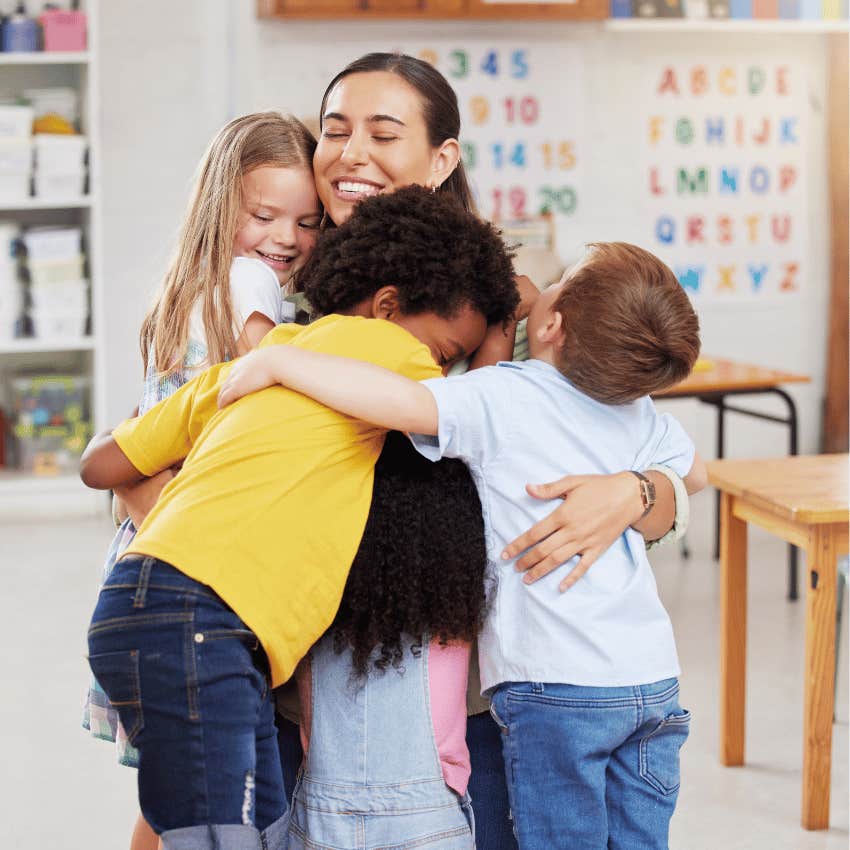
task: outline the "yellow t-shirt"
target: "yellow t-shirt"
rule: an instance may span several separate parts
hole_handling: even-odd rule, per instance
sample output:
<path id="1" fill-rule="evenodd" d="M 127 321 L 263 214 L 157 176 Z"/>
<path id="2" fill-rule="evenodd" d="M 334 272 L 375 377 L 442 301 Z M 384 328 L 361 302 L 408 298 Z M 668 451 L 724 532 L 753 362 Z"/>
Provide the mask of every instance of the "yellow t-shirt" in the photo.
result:
<path id="1" fill-rule="evenodd" d="M 125 553 L 155 556 L 216 591 L 257 636 L 269 657 L 274 686 L 289 678 L 299 660 L 332 622 L 365 525 L 371 501 L 375 463 L 383 445 L 385 430 L 341 414 L 289 389 L 274 387 L 246 396 L 223 410 L 216 409 L 217 392 L 231 364 L 221 364 L 207 370 L 143 416 L 122 423 L 112 435 L 137 470 L 149 476 L 184 459 L 183 469 L 167 486 Z M 330 315 L 308 326 L 286 325 L 271 330 L 260 345 L 286 344 L 373 362 L 418 381 L 441 375 L 426 346 L 401 327 L 389 321 Z"/>

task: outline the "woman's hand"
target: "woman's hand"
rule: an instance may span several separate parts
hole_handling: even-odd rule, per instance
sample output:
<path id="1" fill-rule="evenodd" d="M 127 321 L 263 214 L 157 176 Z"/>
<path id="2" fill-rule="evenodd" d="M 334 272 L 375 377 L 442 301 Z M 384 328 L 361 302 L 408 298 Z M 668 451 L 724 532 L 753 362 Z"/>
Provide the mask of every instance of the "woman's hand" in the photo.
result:
<path id="1" fill-rule="evenodd" d="M 220 409 L 249 394 L 276 385 L 278 381 L 274 367 L 275 358 L 281 356 L 279 349 L 285 346 L 270 346 L 265 348 L 256 350 L 235 361 L 229 371 L 219 391 L 217 402 Z"/>
<path id="2" fill-rule="evenodd" d="M 528 549 L 516 564 L 516 570 L 526 573 L 523 582 L 530 584 L 545 576 L 575 556 L 581 554 L 579 562 L 559 584 L 559 590 L 565 591 L 578 581 L 602 553 L 606 551 L 629 526 L 639 521 L 644 511 L 637 479 L 629 471 L 610 475 L 580 475 L 568 476 L 552 483 L 526 486 L 527 493 L 536 498 L 546 500 L 561 497 L 565 502 L 509 544 L 501 556 L 507 560 Z"/>
<path id="3" fill-rule="evenodd" d="M 139 482 L 114 488 L 114 494 L 124 506 L 136 529 L 140 527 L 145 518 L 156 503 L 164 487 L 176 475 L 177 469 L 167 469 L 149 478 L 146 478 Z"/>

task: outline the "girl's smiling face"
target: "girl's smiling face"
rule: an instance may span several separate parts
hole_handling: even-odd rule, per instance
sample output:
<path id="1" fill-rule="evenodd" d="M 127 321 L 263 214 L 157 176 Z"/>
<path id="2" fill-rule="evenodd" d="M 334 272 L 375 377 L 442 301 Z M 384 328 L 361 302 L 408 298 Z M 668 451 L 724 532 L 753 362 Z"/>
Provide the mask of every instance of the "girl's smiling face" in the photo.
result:
<path id="1" fill-rule="evenodd" d="M 322 117 L 322 133 L 314 156 L 313 167 L 317 191 L 331 220 L 338 225 L 347 220 L 356 204 L 365 197 L 390 192 L 407 185 L 439 186 L 457 164 L 458 148 L 456 140 L 448 140 L 435 149 L 430 145 L 420 97 L 415 89 L 394 73 L 383 71 L 354 73 L 342 78 L 328 95 Z"/>
<path id="2" fill-rule="evenodd" d="M 234 240 L 233 255 L 258 259 L 273 270 L 281 285 L 288 283 L 294 273 L 303 266 L 313 249 L 317 237 L 321 214 L 317 193 L 311 172 L 305 168 L 290 168 L 275 166 L 259 166 L 242 177 L 243 200 L 238 229 Z"/>

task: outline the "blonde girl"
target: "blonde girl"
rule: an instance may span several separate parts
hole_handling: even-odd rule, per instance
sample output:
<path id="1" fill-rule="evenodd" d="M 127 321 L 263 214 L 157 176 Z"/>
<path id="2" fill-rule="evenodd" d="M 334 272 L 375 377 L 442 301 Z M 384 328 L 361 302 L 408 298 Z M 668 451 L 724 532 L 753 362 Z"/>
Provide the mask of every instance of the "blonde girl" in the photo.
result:
<path id="1" fill-rule="evenodd" d="M 215 136 L 202 160 L 174 255 L 155 300 L 141 327 L 140 342 L 146 377 L 138 411 L 142 414 L 209 366 L 249 352 L 270 329 L 285 319 L 282 295 L 294 289 L 294 279 L 314 247 L 321 215 L 310 164 L 317 141 L 298 119 L 275 112 L 259 112 L 234 119 Z M 137 531 L 133 520 L 145 515 L 174 471 L 167 471 L 136 486 L 115 491 L 127 510 L 108 551 L 103 573 L 104 581 Z M 128 743 L 115 710 L 94 678 L 86 702 L 83 725 L 94 737 L 117 742 L 119 762 L 137 767 L 139 753 Z M 156 848 L 157 838 L 139 814 L 130 849 Z"/>

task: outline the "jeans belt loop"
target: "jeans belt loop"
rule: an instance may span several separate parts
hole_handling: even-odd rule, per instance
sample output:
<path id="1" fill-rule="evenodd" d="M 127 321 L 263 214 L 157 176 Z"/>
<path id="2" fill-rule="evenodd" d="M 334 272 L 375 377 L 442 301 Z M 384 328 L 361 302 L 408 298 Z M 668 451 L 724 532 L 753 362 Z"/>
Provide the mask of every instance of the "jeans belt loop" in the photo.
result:
<path id="1" fill-rule="evenodd" d="M 140 570 L 137 590 L 133 602 L 133 609 L 145 607 L 147 591 L 152 567 L 154 563 L 154 559 L 150 557 L 146 557 L 143 561 Z"/>

